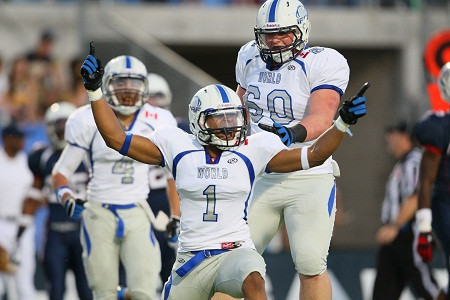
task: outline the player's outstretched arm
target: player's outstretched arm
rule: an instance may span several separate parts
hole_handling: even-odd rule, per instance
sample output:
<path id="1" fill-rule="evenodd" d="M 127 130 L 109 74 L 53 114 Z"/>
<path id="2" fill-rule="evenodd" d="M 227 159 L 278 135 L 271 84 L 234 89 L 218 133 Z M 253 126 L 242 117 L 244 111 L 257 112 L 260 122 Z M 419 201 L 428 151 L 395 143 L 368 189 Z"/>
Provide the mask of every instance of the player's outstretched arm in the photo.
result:
<path id="1" fill-rule="evenodd" d="M 104 73 L 103 67 L 101 61 L 95 57 L 95 47 L 92 41 L 90 44 L 90 52 L 83 64 L 81 70 L 81 74 L 83 78 L 85 87 L 88 93 L 96 125 L 107 146 L 121 153 L 141 162 L 150 164 L 159 165 L 162 159 L 161 153 L 155 145 L 148 139 L 144 137 L 125 133 L 122 128 L 113 111 L 106 102 L 101 91 L 102 78 Z"/>
<path id="2" fill-rule="evenodd" d="M 345 133 L 350 125 L 356 124 L 357 120 L 366 114 L 365 98 L 362 93 L 369 87 L 367 82 L 357 95 L 345 101 L 339 111 L 339 116 L 335 123 L 321 135 L 311 146 L 295 149 L 288 149 L 280 152 L 272 158 L 268 165 L 269 171 L 282 173 L 308 169 L 320 165 L 324 162 L 336 151 L 344 137 Z"/>

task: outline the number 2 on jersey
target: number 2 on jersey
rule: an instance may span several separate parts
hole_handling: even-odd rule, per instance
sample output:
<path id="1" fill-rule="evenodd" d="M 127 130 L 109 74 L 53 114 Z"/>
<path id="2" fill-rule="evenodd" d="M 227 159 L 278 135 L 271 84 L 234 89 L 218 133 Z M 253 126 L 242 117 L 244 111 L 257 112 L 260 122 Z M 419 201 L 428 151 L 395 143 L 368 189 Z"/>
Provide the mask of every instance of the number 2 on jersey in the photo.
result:
<path id="1" fill-rule="evenodd" d="M 203 221 L 210 221 L 217 222 L 218 216 L 215 212 L 216 199 L 215 190 L 216 185 L 210 185 L 203 191 L 203 195 L 205 195 L 207 199 L 206 211 L 203 215 Z"/>
<path id="2" fill-rule="evenodd" d="M 290 123 L 294 118 L 293 116 L 292 99 L 286 90 L 276 89 L 270 92 L 267 96 L 267 108 L 270 113 L 270 117 L 272 121 L 285 125 Z M 253 122 L 258 123 L 263 116 L 263 109 L 255 102 L 249 100 L 249 96 L 252 95 L 254 100 L 258 100 L 256 101 L 259 102 L 261 96 L 259 88 L 256 86 L 250 85 L 244 95 L 244 99 Z M 280 102 L 281 100 L 282 106 L 276 107 L 275 102 Z"/>

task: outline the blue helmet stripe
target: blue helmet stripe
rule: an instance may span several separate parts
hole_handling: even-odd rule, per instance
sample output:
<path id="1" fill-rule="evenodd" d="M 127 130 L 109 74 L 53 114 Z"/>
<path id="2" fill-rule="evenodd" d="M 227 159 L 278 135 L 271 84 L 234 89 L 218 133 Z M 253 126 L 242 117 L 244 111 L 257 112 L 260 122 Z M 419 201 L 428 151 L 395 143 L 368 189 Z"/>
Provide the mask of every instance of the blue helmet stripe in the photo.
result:
<path id="1" fill-rule="evenodd" d="M 129 69 L 131 68 L 131 60 L 130 56 L 126 56 L 126 68 Z"/>
<path id="2" fill-rule="evenodd" d="M 276 8 L 279 0 L 274 0 L 271 5 L 268 18 L 268 22 L 275 22 L 275 18 Z"/>
<path id="3" fill-rule="evenodd" d="M 230 102 L 227 94 L 225 90 L 222 86 L 216 84 L 215 86 L 216 86 L 219 91 L 220 92 L 223 103 L 228 103 Z"/>

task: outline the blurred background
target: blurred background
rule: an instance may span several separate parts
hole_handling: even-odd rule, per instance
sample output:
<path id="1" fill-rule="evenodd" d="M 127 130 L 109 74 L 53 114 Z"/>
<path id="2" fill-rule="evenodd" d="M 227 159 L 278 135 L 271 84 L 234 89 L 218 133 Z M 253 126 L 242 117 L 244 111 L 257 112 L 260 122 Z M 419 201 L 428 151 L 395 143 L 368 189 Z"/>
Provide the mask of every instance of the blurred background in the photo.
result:
<path id="1" fill-rule="evenodd" d="M 172 111 L 176 117 L 187 118 L 187 106 L 191 97 L 199 88 L 208 84 L 219 82 L 235 89 L 235 62 L 240 46 L 254 38 L 253 28 L 260 2 L 256 0 L 184 0 L 151 1 L 131 0 L 127 1 L 47 0 L 42 1 L 0 0 L 0 128 L 13 120 L 20 122 L 26 130 L 26 151 L 30 151 L 35 143 L 47 143 L 42 114 L 51 104 L 61 100 L 70 101 L 78 107 L 87 103 L 87 98 L 78 74 L 81 64 L 88 52 L 90 40 L 95 41 L 98 56 L 105 64 L 109 59 L 122 54 L 129 54 L 137 57 L 145 63 L 149 72 L 160 74 L 167 79 L 173 94 Z M 450 0 L 305 0 L 311 23 L 310 46 L 332 47 L 346 56 L 351 71 L 349 84 L 344 98 L 352 96 L 364 82 L 369 81 L 372 87 L 367 91 L 368 116 L 352 129 L 354 136 L 341 147 L 334 156 L 341 168 L 341 177 L 336 180 L 339 188 L 338 214 L 330 251 L 329 264 L 334 287 L 335 299 L 368 299 L 373 281 L 376 249 L 375 233 L 380 224 L 380 211 L 386 181 L 395 159 L 385 150 L 384 131 L 387 125 L 403 120 L 414 123 L 432 106 L 426 86 L 435 79 L 424 66 L 424 52 L 431 38 L 450 29 Z M 298 284 L 289 253 L 280 233 L 279 239 L 273 242 L 266 256 L 273 299 L 296 299 Z M 450 61 L 450 39 L 446 39 L 435 58 Z M 443 258 L 436 254 L 433 265 L 439 278 L 444 282 Z M 43 276 L 38 269 L 36 283 L 43 290 Z M 404 300 L 413 297 L 409 290 L 404 292 Z M 36 222 L 42 227 L 44 217 L 37 216 Z M 36 243 L 41 243 L 38 233 Z"/>

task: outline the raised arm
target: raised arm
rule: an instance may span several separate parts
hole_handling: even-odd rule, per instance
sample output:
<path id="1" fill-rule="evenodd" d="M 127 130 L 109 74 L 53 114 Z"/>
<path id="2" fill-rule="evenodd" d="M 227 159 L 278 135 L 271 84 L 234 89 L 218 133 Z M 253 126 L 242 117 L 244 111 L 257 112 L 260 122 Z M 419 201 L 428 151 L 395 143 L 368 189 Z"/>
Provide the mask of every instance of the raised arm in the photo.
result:
<path id="1" fill-rule="evenodd" d="M 95 47 L 92 41 L 90 44 L 90 53 L 85 60 L 81 69 L 81 74 L 83 78 L 85 87 L 88 93 L 96 125 L 107 146 L 129 157 L 141 162 L 155 165 L 159 165 L 162 160 L 162 156 L 158 148 L 154 145 L 152 141 L 144 137 L 124 132 L 116 116 L 103 97 L 101 89 L 102 79 L 104 72 L 101 61 L 95 57 Z"/>
<path id="2" fill-rule="evenodd" d="M 326 161 L 337 149 L 350 125 L 356 124 L 357 120 L 366 114 L 365 97 L 362 95 L 369 86 L 367 82 L 358 94 L 350 99 L 345 101 L 343 105 L 339 110 L 339 116 L 334 125 L 328 128 L 311 146 L 307 147 L 292 149 L 287 149 L 280 152 L 272 158 L 268 165 L 268 169 L 273 172 L 283 173 L 306 169 L 320 165 Z"/>

